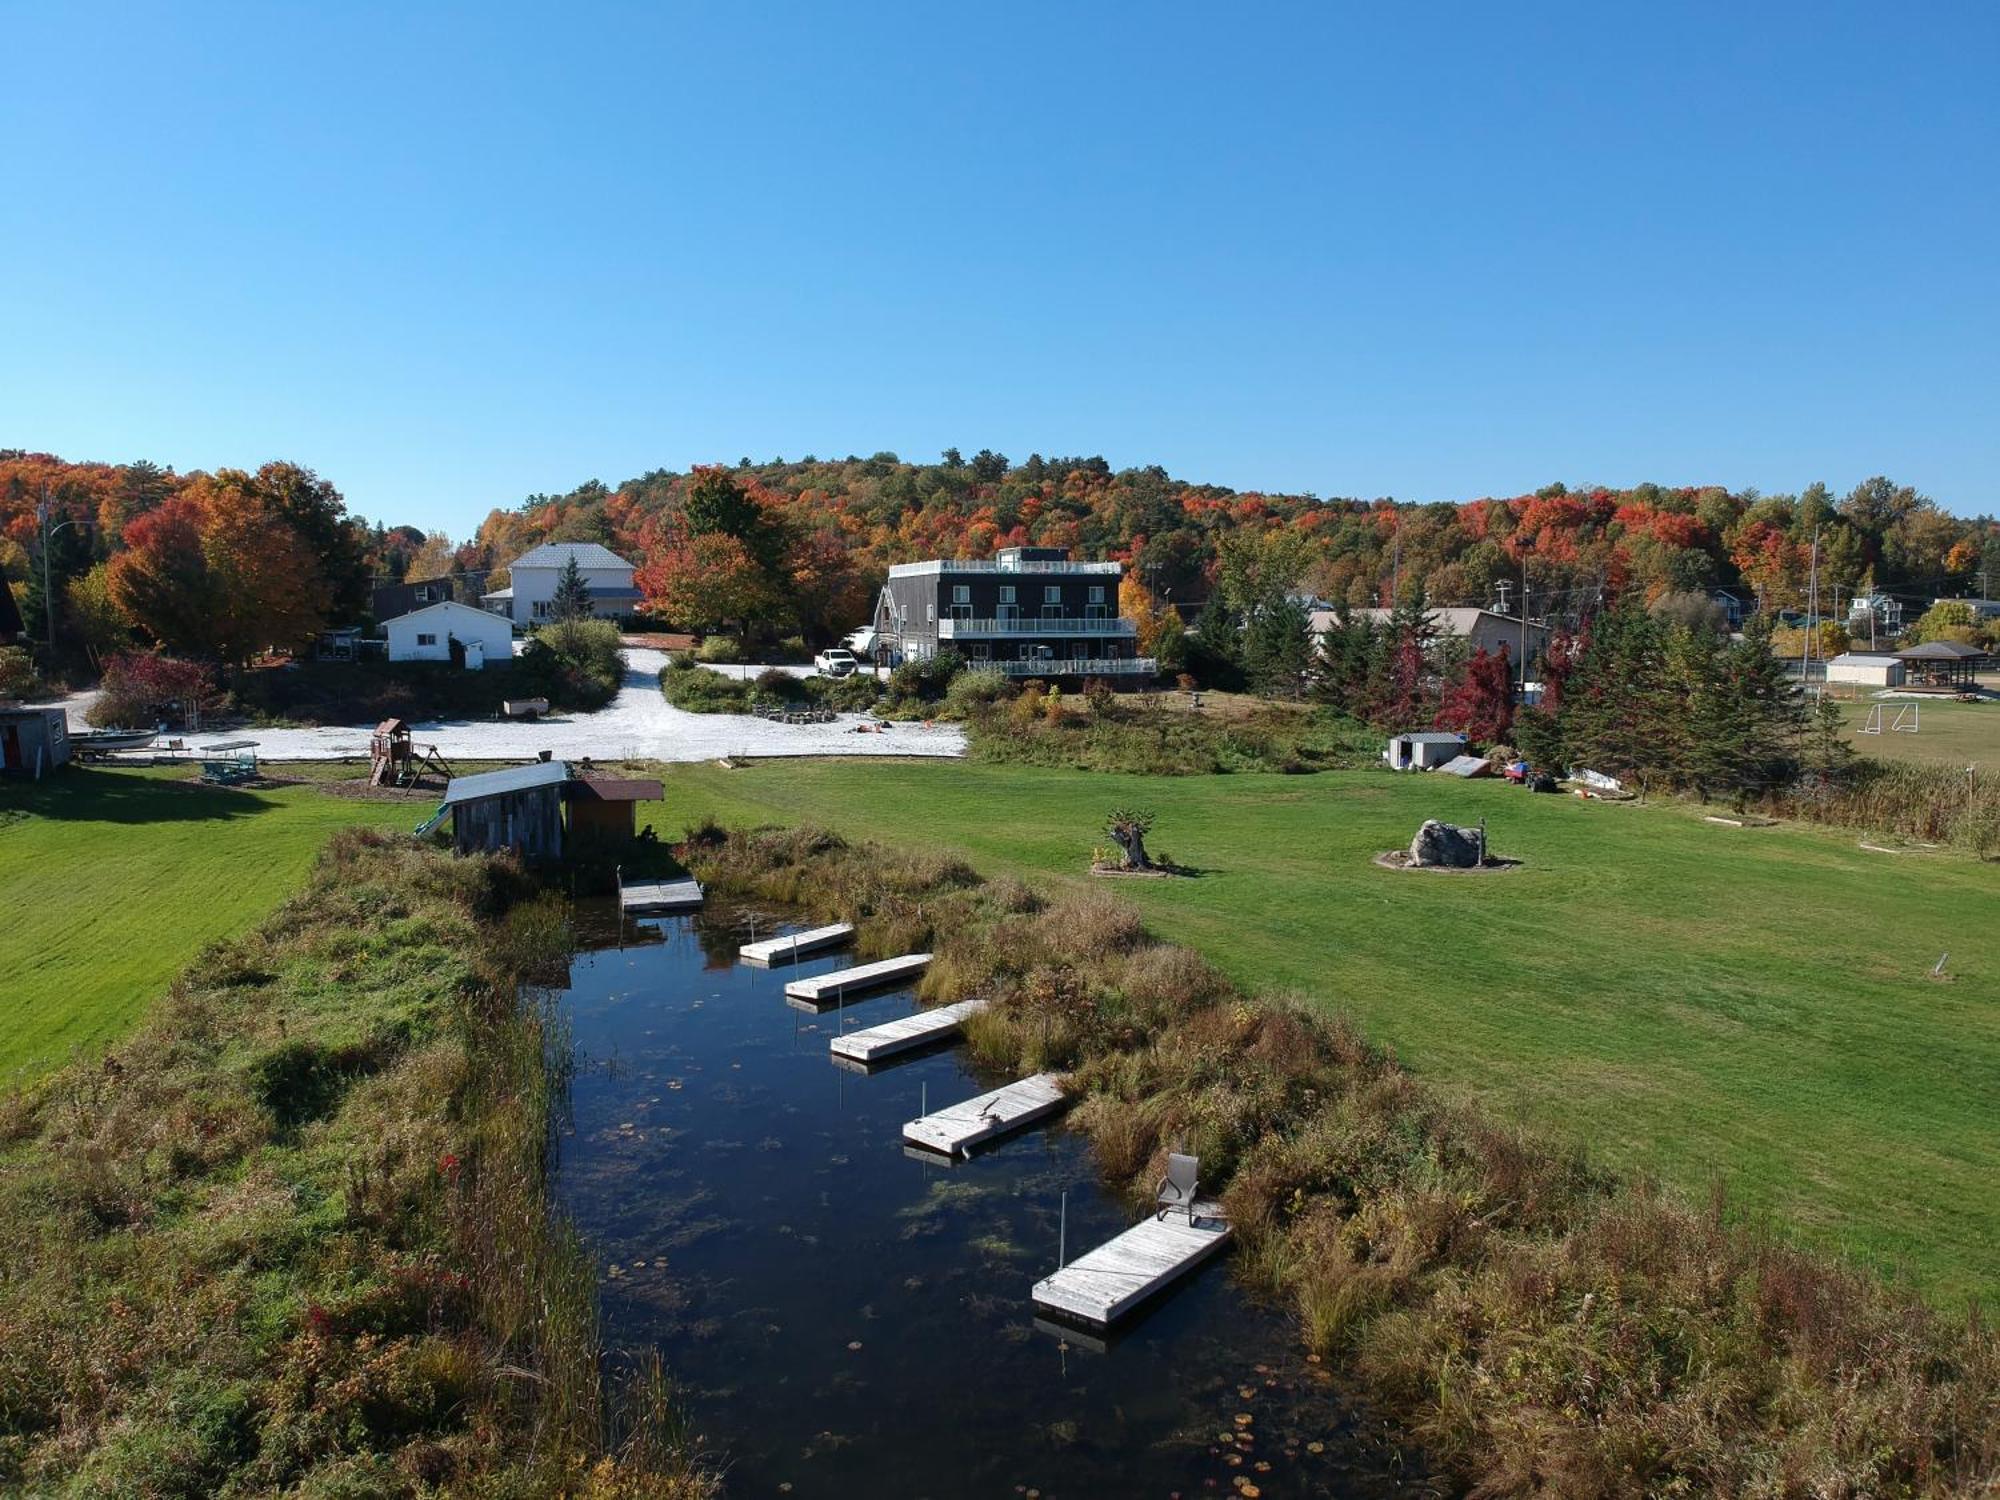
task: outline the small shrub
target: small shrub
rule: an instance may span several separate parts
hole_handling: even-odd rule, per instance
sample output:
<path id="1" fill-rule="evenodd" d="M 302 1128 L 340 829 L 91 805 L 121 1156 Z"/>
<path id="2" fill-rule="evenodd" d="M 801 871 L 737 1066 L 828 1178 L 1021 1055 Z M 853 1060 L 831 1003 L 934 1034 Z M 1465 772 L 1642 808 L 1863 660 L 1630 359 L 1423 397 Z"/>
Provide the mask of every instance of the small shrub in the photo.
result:
<path id="1" fill-rule="evenodd" d="M 743 662 L 746 658 L 743 644 L 739 639 L 723 635 L 712 635 L 702 639 L 694 653 L 698 661 L 705 664 L 723 664 Z"/>

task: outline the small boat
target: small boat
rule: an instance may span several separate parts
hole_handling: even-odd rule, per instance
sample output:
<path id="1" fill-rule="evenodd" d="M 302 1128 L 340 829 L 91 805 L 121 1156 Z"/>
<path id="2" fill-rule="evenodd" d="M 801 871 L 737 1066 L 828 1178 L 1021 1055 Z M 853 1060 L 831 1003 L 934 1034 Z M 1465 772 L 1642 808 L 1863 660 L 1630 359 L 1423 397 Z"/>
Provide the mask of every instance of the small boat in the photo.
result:
<path id="1" fill-rule="evenodd" d="M 75 733 L 71 737 L 73 747 L 81 752 L 96 753 L 142 749 L 152 746 L 160 734 L 158 730 L 110 728 Z"/>

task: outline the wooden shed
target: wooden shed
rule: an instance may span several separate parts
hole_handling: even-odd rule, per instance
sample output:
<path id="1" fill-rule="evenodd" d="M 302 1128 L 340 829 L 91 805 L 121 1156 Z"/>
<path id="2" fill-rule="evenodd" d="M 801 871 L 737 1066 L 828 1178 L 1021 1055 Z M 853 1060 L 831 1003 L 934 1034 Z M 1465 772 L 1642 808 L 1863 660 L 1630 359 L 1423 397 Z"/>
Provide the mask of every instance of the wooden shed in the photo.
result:
<path id="1" fill-rule="evenodd" d="M 529 860 L 560 859 L 564 848 L 564 803 L 570 770 L 564 761 L 547 761 L 450 780 L 439 811 L 417 831 L 424 834 L 437 825 L 447 813 L 452 817 L 455 850 L 461 854 L 513 849 Z"/>
<path id="2" fill-rule="evenodd" d="M 586 774 L 569 783 L 569 832 L 578 843 L 627 843 L 636 836 L 636 807 L 639 802 L 662 800 L 664 787 L 658 779 L 618 778 Z"/>
<path id="3" fill-rule="evenodd" d="M 60 706 L 36 706 L 0 705 L 0 770 L 37 777 L 68 762 L 73 754 L 65 709 Z"/>

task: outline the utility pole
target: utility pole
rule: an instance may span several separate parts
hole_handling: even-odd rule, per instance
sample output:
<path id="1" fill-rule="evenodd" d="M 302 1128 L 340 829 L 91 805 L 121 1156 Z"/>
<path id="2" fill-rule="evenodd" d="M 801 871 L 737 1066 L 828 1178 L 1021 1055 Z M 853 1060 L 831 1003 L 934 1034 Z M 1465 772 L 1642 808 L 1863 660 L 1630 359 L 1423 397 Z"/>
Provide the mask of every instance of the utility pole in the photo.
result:
<path id="1" fill-rule="evenodd" d="M 1816 525 L 1813 536 L 1809 576 L 1809 598 L 1805 636 L 1801 660 L 1802 687 L 1810 692 L 1810 664 L 1817 612 L 1817 570 L 1820 530 Z"/>
<path id="2" fill-rule="evenodd" d="M 1529 559 L 1533 546 L 1533 538 L 1524 536 L 1520 540 L 1518 548 L 1520 555 L 1522 573 L 1519 630 L 1520 655 L 1518 665 L 1520 688 L 1520 701 L 1525 705 L 1528 677 L 1527 626 L 1529 603 Z"/>

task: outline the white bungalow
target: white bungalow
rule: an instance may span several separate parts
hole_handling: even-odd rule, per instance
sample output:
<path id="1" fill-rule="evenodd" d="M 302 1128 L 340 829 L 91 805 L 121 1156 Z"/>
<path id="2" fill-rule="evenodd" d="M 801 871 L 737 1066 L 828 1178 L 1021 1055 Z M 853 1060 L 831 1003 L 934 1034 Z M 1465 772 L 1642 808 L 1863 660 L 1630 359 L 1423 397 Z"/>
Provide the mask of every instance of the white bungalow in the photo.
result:
<path id="1" fill-rule="evenodd" d="M 453 643 L 463 647 L 463 664 L 467 670 L 480 670 L 488 659 L 507 662 L 512 654 L 512 626 L 502 617 L 468 605 L 449 601 L 428 606 L 387 621 L 383 628 L 388 641 L 387 657 L 391 661 L 453 661 Z"/>

